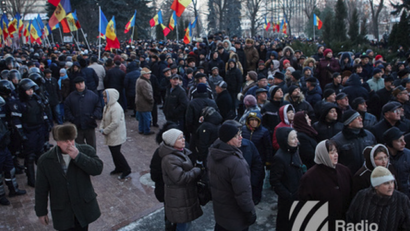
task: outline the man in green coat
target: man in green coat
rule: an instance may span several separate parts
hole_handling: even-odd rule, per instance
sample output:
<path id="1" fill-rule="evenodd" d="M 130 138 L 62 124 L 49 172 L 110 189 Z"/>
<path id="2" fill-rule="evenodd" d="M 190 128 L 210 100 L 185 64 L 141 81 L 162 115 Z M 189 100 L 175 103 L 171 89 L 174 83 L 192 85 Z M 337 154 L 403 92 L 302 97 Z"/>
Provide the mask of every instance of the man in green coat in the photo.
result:
<path id="1" fill-rule="evenodd" d="M 103 167 L 103 163 L 96 154 L 95 149 L 88 145 L 78 144 L 74 141 L 77 135 L 77 130 L 75 125 L 67 123 L 62 125 L 58 125 L 53 128 L 53 136 L 57 143 L 55 147 L 42 155 L 38 161 L 37 170 L 35 196 L 35 208 L 36 214 L 42 224 L 47 225 L 49 222 L 47 206 L 48 200 L 48 195 L 50 195 L 50 204 L 53 221 L 53 227 L 57 230 L 88 230 L 88 225 L 100 217 L 101 213 L 96 198 L 97 194 L 94 191 L 90 177 L 101 174 Z"/>

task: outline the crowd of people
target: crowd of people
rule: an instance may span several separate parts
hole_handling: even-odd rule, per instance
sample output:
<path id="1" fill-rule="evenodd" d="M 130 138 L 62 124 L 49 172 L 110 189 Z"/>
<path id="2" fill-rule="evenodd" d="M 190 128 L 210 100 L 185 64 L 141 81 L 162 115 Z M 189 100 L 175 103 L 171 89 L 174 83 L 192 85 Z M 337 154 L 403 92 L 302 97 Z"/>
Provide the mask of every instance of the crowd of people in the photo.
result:
<path id="1" fill-rule="evenodd" d="M 409 67 L 410 53 L 406 53 L 401 61 L 389 62 L 370 49 L 355 54 L 349 51 L 334 54 L 330 48 L 317 43 L 317 53 L 309 57 L 300 50 L 294 50 L 291 45 L 272 40 L 265 41 L 226 36 L 215 34 L 186 45 L 173 41 L 135 41 L 115 51 L 102 51 L 100 59 L 97 45 L 88 50 L 84 45 L 79 51 L 73 44 L 55 44 L 51 47 L 35 46 L 12 50 L 6 47 L 2 50 L 0 90 L 1 119 L 0 128 L 0 205 L 10 205 L 3 184 L 3 175 L 9 190 L 9 197 L 26 194 L 15 181 L 15 174 L 26 172 L 27 185 L 36 189 L 36 212 L 43 224 L 47 224 L 47 193 L 57 194 L 65 203 L 51 202 L 73 218 L 64 220 L 63 213 L 53 211 L 54 227 L 60 231 L 72 228 L 87 229 L 89 223 L 97 219 L 100 213 L 89 177 L 101 173 L 102 163 L 96 154 L 96 132 L 102 133 L 112 155 L 115 168 L 110 174 L 119 174 L 119 179 L 127 178 L 132 170 L 121 151 L 121 145 L 126 142 L 126 111 L 138 121 L 138 134 L 152 137 L 159 145 L 150 161 L 151 177 L 155 184 L 155 195 L 160 202 L 165 202 L 165 230 L 192 230 L 191 222 L 202 215 L 202 206 L 212 199 L 216 224 L 215 230 L 245 230 L 256 221 L 255 207 L 264 199 L 262 188 L 268 184 L 278 195 L 278 209 L 276 230 L 291 230 L 293 218 L 289 215 L 293 202 L 315 200 L 329 203 L 329 228 L 334 229 L 336 220 L 358 223 L 363 220 L 378 224 L 379 230 L 407 230 L 410 226 L 410 111 L 409 93 L 410 89 Z M 52 177 L 58 173 L 49 170 L 53 164 L 62 169 L 67 185 Z M 151 127 L 159 127 L 158 111 L 163 111 L 166 121 L 154 138 Z M 63 192 L 56 185 L 67 187 L 76 197 Z M 87 203 L 69 206 L 83 196 Z M 48 143 L 51 130 L 57 147 Z M 81 212 L 82 206 L 89 210 L 89 215 Z M 24 159 L 24 166 L 20 164 L 18 156 Z M 76 176 L 82 179 L 75 183 Z"/>

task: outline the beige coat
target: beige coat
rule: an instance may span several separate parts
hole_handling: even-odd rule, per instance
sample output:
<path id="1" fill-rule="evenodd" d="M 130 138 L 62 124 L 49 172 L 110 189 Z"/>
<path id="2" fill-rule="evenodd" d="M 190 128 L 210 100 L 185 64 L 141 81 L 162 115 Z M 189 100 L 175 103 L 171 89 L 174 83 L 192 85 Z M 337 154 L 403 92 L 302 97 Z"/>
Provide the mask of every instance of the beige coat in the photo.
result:
<path id="1" fill-rule="evenodd" d="M 120 104 L 117 102 L 119 98 L 119 93 L 117 90 L 110 88 L 112 89 L 106 89 L 105 91 L 107 95 L 107 103 L 104 109 L 103 113 L 103 117 L 100 124 L 100 130 L 103 130 L 103 134 L 105 139 L 105 144 L 109 146 L 116 146 L 122 144 L 126 142 L 126 127 L 124 115 L 124 112 Z"/>
<path id="2" fill-rule="evenodd" d="M 154 103 L 153 90 L 150 80 L 149 80 L 145 78 L 141 76 L 141 77 L 137 79 L 136 86 L 136 92 L 135 99 L 136 111 L 141 112 L 151 112 L 153 108 Z"/>

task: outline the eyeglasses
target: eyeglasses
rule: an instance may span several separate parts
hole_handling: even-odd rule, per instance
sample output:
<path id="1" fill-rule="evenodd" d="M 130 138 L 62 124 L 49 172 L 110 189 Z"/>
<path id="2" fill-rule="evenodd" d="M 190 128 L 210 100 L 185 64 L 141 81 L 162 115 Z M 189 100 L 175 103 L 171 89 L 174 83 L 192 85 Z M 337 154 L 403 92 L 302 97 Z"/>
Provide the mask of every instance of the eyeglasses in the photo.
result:
<path id="1" fill-rule="evenodd" d="M 377 158 L 374 160 L 379 161 L 386 161 L 390 158 L 386 157 L 379 157 L 381 158 Z"/>
<path id="2" fill-rule="evenodd" d="M 236 136 L 235 134 L 235 138 L 240 139 L 238 138 L 242 137 L 242 132 L 238 132 Z"/>

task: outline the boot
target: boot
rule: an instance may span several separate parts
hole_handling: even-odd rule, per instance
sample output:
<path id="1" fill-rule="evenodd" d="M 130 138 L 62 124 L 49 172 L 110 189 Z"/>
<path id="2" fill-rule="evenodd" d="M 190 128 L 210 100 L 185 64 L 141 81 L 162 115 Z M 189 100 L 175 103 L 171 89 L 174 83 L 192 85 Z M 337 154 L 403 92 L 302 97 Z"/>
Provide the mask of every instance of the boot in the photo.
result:
<path id="1" fill-rule="evenodd" d="M 14 168 L 10 171 L 9 175 L 11 176 L 7 176 L 6 174 L 6 178 L 5 180 L 7 185 L 9 189 L 9 197 L 13 197 L 15 196 L 27 194 L 25 190 L 20 190 L 18 187 L 18 185 L 15 176 L 15 170 Z"/>
<path id="2" fill-rule="evenodd" d="M 34 161 L 29 163 L 28 162 L 26 169 L 27 180 L 27 184 L 32 187 L 35 187 L 35 174 Z"/>
<path id="3" fill-rule="evenodd" d="M 3 184 L 3 176 L 4 175 L 0 174 L 0 204 L 3 205 L 10 205 L 10 202 L 8 200 L 5 196 L 5 192 Z"/>
<path id="4" fill-rule="evenodd" d="M 17 157 L 17 155 L 16 155 L 14 156 L 13 157 L 13 164 L 15 168 L 15 174 L 23 174 L 24 166 L 20 165 L 19 161 Z"/>

